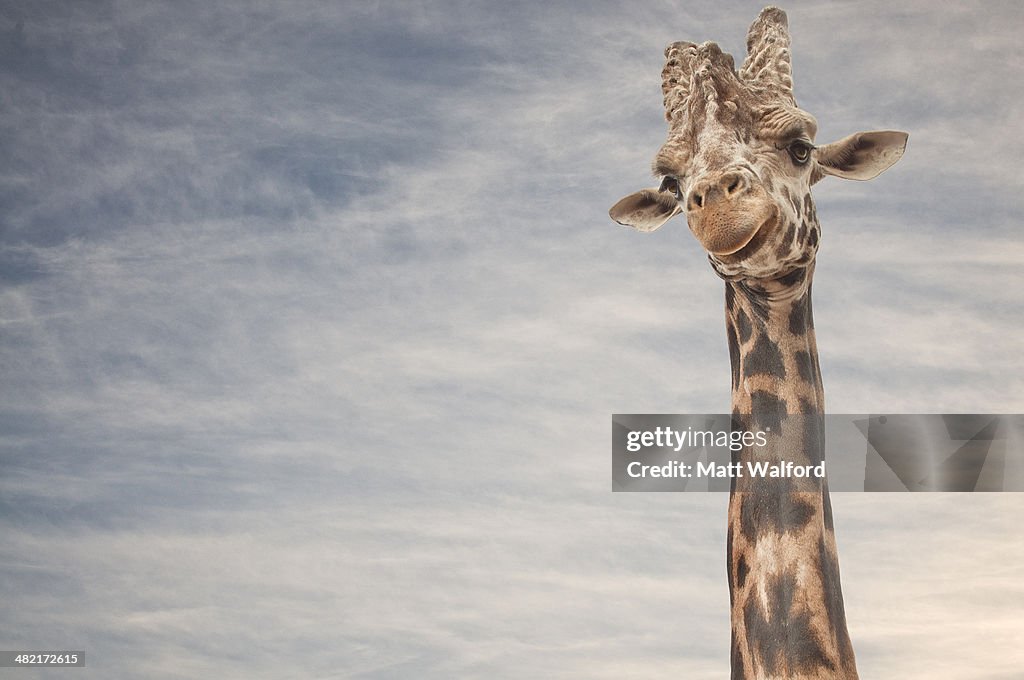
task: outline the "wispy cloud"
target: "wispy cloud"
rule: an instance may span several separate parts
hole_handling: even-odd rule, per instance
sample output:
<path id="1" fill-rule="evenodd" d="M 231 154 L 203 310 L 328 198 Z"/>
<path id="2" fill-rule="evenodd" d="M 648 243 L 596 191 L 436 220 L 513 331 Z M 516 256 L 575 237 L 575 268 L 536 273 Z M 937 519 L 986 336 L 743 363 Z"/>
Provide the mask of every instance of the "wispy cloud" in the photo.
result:
<path id="1" fill-rule="evenodd" d="M 715 39 L 737 53 L 757 3 L 673 3 L 518 6 L 218 2 L 192 5 L 32 3 L 0 12 L 3 47 L 0 182 L 5 208 L 0 255 L 0 356 L 6 389 L 0 395 L 0 504 L 4 647 L 83 647 L 104 677 L 333 677 L 723 677 L 728 649 L 723 496 L 610 494 L 607 417 L 614 412 L 717 412 L 729 405 L 720 286 L 682 220 L 643 237 L 611 223 L 605 211 L 619 196 L 651 182 L 647 166 L 663 135 L 658 80 L 663 45 L 678 39 Z M 945 16 L 929 5 L 795 3 L 790 10 L 799 101 L 819 117 L 822 141 L 872 127 L 908 128 L 912 145 L 899 165 L 870 184 L 824 183 L 815 191 L 825 234 L 815 286 L 817 330 L 831 411 L 1021 411 L 1018 192 L 1008 190 L 1019 155 L 1012 129 L 1021 104 L 1011 49 L 1021 12 L 1012 4 Z M 905 677 L 997 676 L 1019 662 L 1020 640 L 992 635 L 992 621 L 1010 628 L 1020 579 L 986 564 L 1020 564 L 1007 519 L 1021 504 L 1010 496 L 887 496 L 836 499 L 845 588 L 861 669 L 899 668 Z M 949 659 L 952 640 L 934 624 L 922 635 L 915 612 L 956 625 L 975 652 Z M 903 594 L 918 606 L 878 613 Z M 921 658 L 948 659 L 941 668 L 914 665 Z"/>

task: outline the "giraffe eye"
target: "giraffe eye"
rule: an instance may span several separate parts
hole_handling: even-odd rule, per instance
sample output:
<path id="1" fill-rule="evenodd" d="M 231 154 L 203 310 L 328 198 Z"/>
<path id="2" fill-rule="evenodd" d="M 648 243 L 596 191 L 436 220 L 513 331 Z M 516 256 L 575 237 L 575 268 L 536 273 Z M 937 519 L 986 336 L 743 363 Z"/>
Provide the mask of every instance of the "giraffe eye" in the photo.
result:
<path id="1" fill-rule="evenodd" d="M 675 177 L 671 176 L 665 176 L 661 183 L 659 190 L 661 192 L 670 192 L 675 196 L 677 200 L 682 200 L 682 194 L 679 180 Z"/>
<path id="2" fill-rule="evenodd" d="M 797 140 L 789 144 L 788 151 L 794 162 L 799 165 L 805 165 L 809 160 L 813 146 L 802 140 Z"/>

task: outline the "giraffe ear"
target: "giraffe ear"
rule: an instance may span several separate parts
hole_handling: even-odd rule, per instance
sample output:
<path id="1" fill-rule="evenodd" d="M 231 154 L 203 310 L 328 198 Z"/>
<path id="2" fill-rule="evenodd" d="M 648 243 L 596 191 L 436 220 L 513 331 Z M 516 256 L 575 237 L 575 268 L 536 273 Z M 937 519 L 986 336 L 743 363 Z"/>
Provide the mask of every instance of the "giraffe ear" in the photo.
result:
<path id="1" fill-rule="evenodd" d="M 814 152 L 815 166 L 812 176 L 812 184 L 827 175 L 856 180 L 869 180 L 875 177 L 898 161 L 903 155 L 909 134 L 898 131 L 874 131 L 853 134 L 839 141 L 817 147 Z"/>
<path id="2" fill-rule="evenodd" d="M 650 232 L 656 230 L 682 210 L 674 196 L 666 192 L 662 192 L 657 189 L 644 189 L 627 196 L 620 200 L 609 210 L 609 214 L 614 221 L 620 224 L 632 227 L 643 232 Z"/>

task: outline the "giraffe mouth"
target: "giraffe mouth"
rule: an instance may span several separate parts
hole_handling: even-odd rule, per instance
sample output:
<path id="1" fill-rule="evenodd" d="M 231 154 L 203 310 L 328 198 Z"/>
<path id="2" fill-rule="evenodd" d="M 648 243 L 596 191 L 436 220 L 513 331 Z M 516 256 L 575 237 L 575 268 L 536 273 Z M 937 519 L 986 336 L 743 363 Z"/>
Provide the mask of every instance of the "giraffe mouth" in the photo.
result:
<path id="1" fill-rule="evenodd" d="M 735 262 L 746 258 L 758 250 L 767 239 L 778 217 L 778 207 L 772 206 L 768 216 L 754 229 L 750 230 L 746 237 L 727 250 L 717 251 L 711 251 L 714 256 L 728 262 Z"/>

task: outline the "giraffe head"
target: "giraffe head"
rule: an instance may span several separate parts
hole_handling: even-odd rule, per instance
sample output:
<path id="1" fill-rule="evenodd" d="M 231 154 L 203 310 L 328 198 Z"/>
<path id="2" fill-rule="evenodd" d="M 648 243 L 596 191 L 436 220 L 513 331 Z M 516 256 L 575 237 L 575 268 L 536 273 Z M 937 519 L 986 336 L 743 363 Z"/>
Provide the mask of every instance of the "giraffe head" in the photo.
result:
<path id="1" fill-rule="evenodd" d="M 738 72 L 731 55 L 722 52 L 717 44 L 678 42 L 666 48 L 662 81 L 668 137 L 654 158 L 653 173 L 662 180 L 660 187 L 640 190 L 618 201 L 609 212 L 615 221 L 642 231 L 654 231 L 678 213 L 685 213 L 690 229 L 705 249 L 715 271 L 726 279 L 775 279 L 812 264 L 821 234 L 809 188 L 827 175 L 856 180 L 871 179 L 896 162 L 903 154 L 908 134 L 894 131 L 860 132 L 830 144 L 815 145 L 816 122 L 813 116 L 797 107 L 793 94 L 787 19 L 783 10 L 768 6 L 751 26 L 747 38 L 748 55 Z"/>

